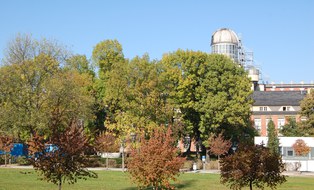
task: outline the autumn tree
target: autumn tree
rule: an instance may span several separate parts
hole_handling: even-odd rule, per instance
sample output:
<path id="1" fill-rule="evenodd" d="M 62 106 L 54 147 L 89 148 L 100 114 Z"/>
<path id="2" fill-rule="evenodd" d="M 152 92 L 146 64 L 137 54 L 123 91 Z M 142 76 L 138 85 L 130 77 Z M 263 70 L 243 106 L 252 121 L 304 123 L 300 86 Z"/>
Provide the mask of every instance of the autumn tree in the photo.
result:
<path id="1" fill-rule="evenodd" d="M 293 149 L 295 153 L 295 155 L 300 157 L 301 156 L 306 156 L 311 150 L 312 149 L 308 146 L 307 145 L 304 141 L 305 140 L 299 139 L 297 139 L 295 143 L 292 146 Z M 300 168 L 301 167 L 301 163 L 299 159 Z"/>
<path id="2" fill-rule="evenodd" d="M 64 65 L 65 63 L 66 52 L 58 52 L 64 50 L 53 43 L 48 43 L 48 41 L 37 41 L 28 37 L 24 39 L 17 36 L 16 41 L 8 46 L 5 62 L 0 68 L 0 84 L 0 118 L 0 127 L 2 130 L 12 134 L 19 140 L 24 141 L 28 140 L 34 132 L 39 132 L 49 134 L 53 125 L 63 125 L 66 127 L 73 118 L 78 118 L 84 120 L 91 117 L 90 94 L 86 88 L 92 80 L 86 75 L 82 75 L 78 71 L 65 69 Z M 32 47 L 35 46 L 35 51 Z"/>
<path id="3" fill-rule="evenodd" d="M 95 144 L 95 146 L 96 150 L 102 153 L 106 153 L 106 166 L 108 169 L 108 153 L 116 152 L 119 151 L 119 147 L 120 147 L 118 143 L 117 142 L 117 138 L 113 135 L 115 134 L 103 132 L 96 137 Z"/>
<path id="4" fill-rule="evenodd" d="M 9 136 L 0 136 L 0 150 L 3 151 L 4 156 L 5 166 L 7 165 L 7 156 L 11 151 L 11 150 L 13 147 L 13 138 Z"/>
<path id="5" fill-rule="evenodd" d="M 208 141 L 208 146 L 210 150 L 210 152 L 217 156 L 218 156 L 218 169 L 220 168 L 219 163 L 221 154 L 222 155 L 227 154 L 230 149 L 232 144 L 231 141 L 232 140 L 225 140 L 222 133 L 219 133 L 218 136 L 214 137 L 215 138 L 210 138 Z"/>
<path id="6" fill-rule="evenodd" d="M 279 139 L 277 135 L 277 131 L 276 131 L 274 122 L 271 119 L 268 123 L 267 128 L 267 135 L 268 137 L 267 146 L 273 154 L 279 154 Z"/>
<path id="7" fill-rule="evenodd" d="M 33 137 L 28 143 L 30 152 L 32 156 L 30 160 L 34 168 L 43 176 L 42 179 L 55 184 L 59 186 L 59 190 L 61 190 L 63 183 L 67 182 L 70 184 L 74 184 L 79 179 L 87 179 L 87 177 L 98 177 L 95 173 L 87 170 L 86 167 L 88 160 L 84 155 L 85 150 L 90 149 L 89 140 L 84 133 L 82 126 L 78 126 L 77 122 L 73 122 L 70 126 L 63 131 L 55 130 L 51 136 L 50 140 L 46 140 L 43 135 L 35 134 Z M 47 144 L 52 145 L 52 150 L 48 150 Z"/>
<path id="8" fill-rule="evenodd" d="M 128 83 L 126 90 L 122 91 L 127 98 L 123 104 L 124 109 L 116 113 L 115 118 L 115 125 L 106 125 L 113 130 L 117 130 L 121 133 L 127 134 L 134 133 L 141 135 L 141 133 L 149 133 L 155 128 L 163 124 L 173 125 L 174 108 L 174 104 L 169 101 L 169 95 L 167 89 L 165 86 L 166 81 L 160 78 L 161 73 L 162 73 L 160 64 L 154 61 L 150 61 L 149 56 L 146 54 L 141 57 L 136 57 L 129 62 L 128 71 Z"/>
<path id="9" fill-rule="evenodd" d="M 166 133 L 160 129 L 155 129 L 152 134 L 148 140 L 143 138 L 141 141 L 139 149 L 132 149 L 130 157 L 127 162 L 128 172 L 130 173 L 132 181 L 137 184 L 139 188 L 152 186 L 156 190 L 165 188 L 169 189 L 173 188 L 170 184 L 170 180 L 176 180 L 176 178 L 179 174 L 179 170 L 183 165 L 185 158 L 178 157 L 177 150 L 172 134 L 171 130 L 169 127 Z"/>
<path id="10" fill-rule="evenodd" d="M 262 145 L 240 145 L 238 149 L 235 153 L 225 157 L 221 161 L 221 183 L 225 184 L 232 189 L 237 190 L 241 189 L 246 186 L 250 186 L 250 190 L 252 190 L 254 185 L 258 188 L 263 189 L 265 185 L 271 188 L 271 189 L 275 189 L 277 185 L 285 182 L 286 180 L 285 176 L 280 174 L 284 171 L 284 164 L 281 158 L 278 154 L 272 154 L 270 150 Z"/>

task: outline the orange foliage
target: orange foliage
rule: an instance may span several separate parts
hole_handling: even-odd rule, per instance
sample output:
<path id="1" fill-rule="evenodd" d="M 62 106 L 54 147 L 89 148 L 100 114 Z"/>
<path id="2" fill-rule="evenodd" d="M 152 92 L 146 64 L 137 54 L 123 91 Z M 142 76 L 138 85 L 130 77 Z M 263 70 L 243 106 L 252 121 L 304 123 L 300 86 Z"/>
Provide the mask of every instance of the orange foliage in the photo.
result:
<path id="1" fill-rule="evenodd" d="M 307 146 L 305 142 L 301 139 L 297 139 L 295 143 L 294 143 L 292 147 L 293 147 L 294 150 L 296 155 L 299 156 L 305 155 L 309 153 L 310 151 L 310 147 Z"/>
<path id="2" fill-rule="evenodd" d="M 185 159 L 186 158 L 178 157 L 177 150 L 174 139 L 170 128 L 169 127 L 166 133 L 160 129 L 155 129 L 152 134 L 151 138 L 149 140 L 143 139 L 140 145 L 140 149 L 131 149 L 131 155 L 127 163 L 128 170 L 131 175 L 131 180 L 135 183 L 140 187 L 144 187 L 153 186 L 155 190 L 161 188 L 174 189 L 170 184 L 169 180 L 176 180 L 176 176 L 178 176 L 180 168 L 183 166 Z"/>
<path id="3" fill-rule="evenodd" d="M 222 133 L 221 133 L 216 137 L 211 139 L 210 138 L 208 142 L 210 149 L 210 151 L 214 154 L 218 156 L 226 154 L 229 150 L 231 146 L 232 145 L 230 140 L 225 140 L 222 135 Z"/>

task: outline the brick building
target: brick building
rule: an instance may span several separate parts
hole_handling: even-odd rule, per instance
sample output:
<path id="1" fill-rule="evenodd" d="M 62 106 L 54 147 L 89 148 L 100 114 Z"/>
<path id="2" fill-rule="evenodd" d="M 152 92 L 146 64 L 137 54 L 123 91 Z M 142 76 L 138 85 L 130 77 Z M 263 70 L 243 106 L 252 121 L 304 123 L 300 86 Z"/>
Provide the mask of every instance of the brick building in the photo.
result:
<path id="1" fill-rule="evenodd" d="M 261 136 L 267 136 L 267 126 L 269 121 L 271 120 L 275 123 L 275 128 L 279 129 L 286 124 L 288 118 L 291 117 L 297 121 L 301 121 L 302 119 L 299 114 L 300 108 L 300 101 L 303 100 L 306 95 L 306 91 L 254 91 L 253 96 L 254 102 L 252 108 L 252 115 L 251 117 L 255 127 L 259 132 Z"/>

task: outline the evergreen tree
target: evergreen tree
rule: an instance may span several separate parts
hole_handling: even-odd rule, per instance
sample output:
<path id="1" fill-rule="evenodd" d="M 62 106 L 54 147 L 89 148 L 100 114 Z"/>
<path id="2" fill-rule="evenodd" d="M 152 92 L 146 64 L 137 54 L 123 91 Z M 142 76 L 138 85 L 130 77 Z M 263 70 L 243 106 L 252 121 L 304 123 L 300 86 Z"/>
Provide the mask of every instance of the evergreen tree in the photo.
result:
<path id="1" fill-rule="evenodd" d="M 270 150 L 270 152 L 274 154 L 278 154 L 279 152 L 278 153 L 279 144 L 279 140 L 277 134 L 277 132 L 275 128 L 274 122 L 271 120 L 270 120 L 267 126 L 268 139 L 267 146 Z"/>

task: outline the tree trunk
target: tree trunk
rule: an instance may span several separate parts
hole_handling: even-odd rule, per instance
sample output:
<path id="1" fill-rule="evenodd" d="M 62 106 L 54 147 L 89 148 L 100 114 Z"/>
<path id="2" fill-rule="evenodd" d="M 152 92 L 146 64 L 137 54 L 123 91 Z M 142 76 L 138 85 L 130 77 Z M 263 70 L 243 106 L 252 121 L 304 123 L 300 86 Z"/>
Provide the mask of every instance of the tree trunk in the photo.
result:
<path id="1" fill-rule="evenodd" d="M 108 171 L 108 151 L 106 154 L 106 168 Z"/>
<path id="2" fill-rule="evenodd" d="M 220 161 L 219 163 L 220 159 L 220 155 L 218 155 L 218 170 L 220 170 Z"/>
<path id="3" fill-rule="evenodd" d="M 253 190 L 252 185 L 252 181 L 250 181 L 250 190 Z"/>
<path id="4" fill-rule="evenodd" d="M 124 148 L 124 144 L 122 144 L 122 172 L 126 171 L 125 170 L 125 155 Z"/>
<path id="5" fill-rule="evenodd" d="M 63 189 L 62 188 L 62 181 L 60 179 L 59 182 L 58 186 L 59 190 Z"/>
<path id="6" fill-rule="evenodd" d="M 6 153 L 4 154 L 5 156 L 4 160 L 5 162 L 5 168 L 7 165 L 7 160 Z"/>

